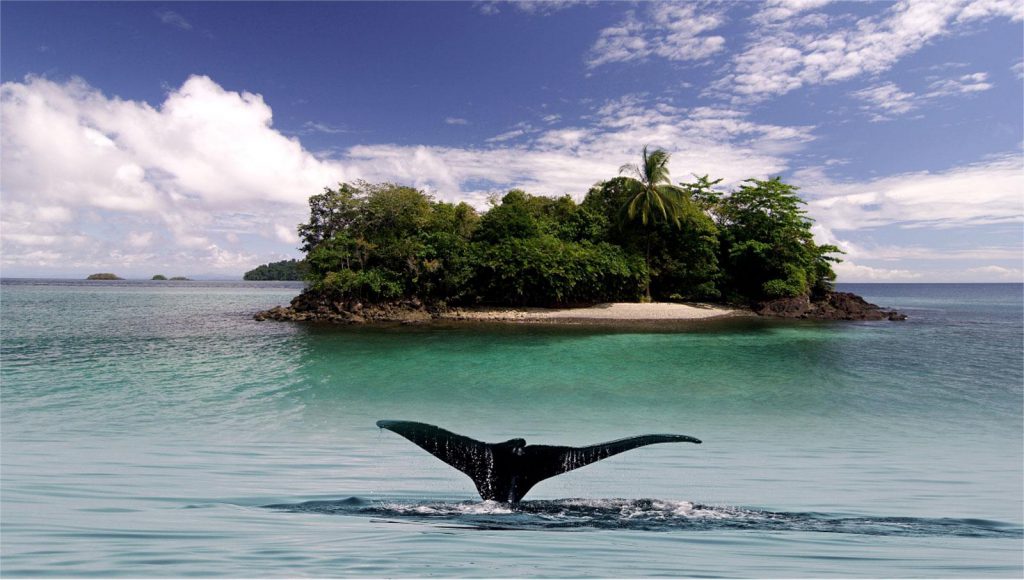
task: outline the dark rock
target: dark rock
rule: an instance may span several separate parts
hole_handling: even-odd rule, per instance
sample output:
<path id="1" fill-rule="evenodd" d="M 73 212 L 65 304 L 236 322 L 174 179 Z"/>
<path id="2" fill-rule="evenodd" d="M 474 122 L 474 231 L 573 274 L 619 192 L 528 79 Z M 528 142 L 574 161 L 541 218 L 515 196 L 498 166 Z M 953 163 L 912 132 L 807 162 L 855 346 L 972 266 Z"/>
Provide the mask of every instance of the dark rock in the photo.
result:
<path id="1" fill-rule="evenodd" d="M 814 298 L 807 296 L 781 298 L 758 303 L 752 308 L 758 315 L 775 317 L 829 320 L 906 320 L 906 315 L 898 312 L 884 309 L 868 302 L 858 295 L 846 292 L 831 292 Z"/>
<path id="2" fill-rule="evenodd" d="M 289 307 L 277 306 L 265 311 L 257 312 L 254 316 L 254 320 L 299 321 L 316 321 L 343 324 L 362 324 L 372 322 L 397 322 L 405 324 L 416 324 L 430 321 L 433 317 L 422 301 L 416 298 L 401 301 L 366 304 L 356 300 L 339 300 L 335 297 L 326 296 L 307 290 L 292 299 Z"/>

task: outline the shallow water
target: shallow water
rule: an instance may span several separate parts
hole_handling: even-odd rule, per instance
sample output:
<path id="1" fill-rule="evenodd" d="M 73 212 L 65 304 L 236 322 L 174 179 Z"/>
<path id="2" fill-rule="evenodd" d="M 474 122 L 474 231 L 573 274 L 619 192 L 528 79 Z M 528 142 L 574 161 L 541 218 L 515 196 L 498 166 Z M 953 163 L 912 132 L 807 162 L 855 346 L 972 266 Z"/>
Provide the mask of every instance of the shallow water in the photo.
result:
<path id="1" fill-rule="evenodd" d="M 5 576 L 669 576 L 1020 577 L 1024 572 L 1022 463 L 1024 359 L 1022 285 L 849 285 L 845 288 L 911 315 L 904 323 L 825 323 L 734 320 L 673 329 L 510 326 L 351 328 L 252 321 L 253 311 L 288 301 L 298 286 L 275 283 L 4 281 L 0 288 L 1 325 L 0 572 Z M 373 426 L 381 418 L 425 421 L 489 442 L 522 436 L 530 443 L 581 445 L 642 433 L 674 432 L 700 437 L 703 445 L 650 445 L 537 484 L 518 509 L 478 500 L 470 480 L 395 434 Z"/>

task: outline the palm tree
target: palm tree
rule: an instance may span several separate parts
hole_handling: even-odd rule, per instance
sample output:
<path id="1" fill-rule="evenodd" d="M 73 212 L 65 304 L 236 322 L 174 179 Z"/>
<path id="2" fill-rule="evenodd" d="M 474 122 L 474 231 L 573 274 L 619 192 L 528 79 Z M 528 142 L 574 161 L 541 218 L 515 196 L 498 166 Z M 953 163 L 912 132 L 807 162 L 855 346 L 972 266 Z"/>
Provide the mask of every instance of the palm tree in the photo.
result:
<path id="1" fill-rule="evenodd" d="M 667 165 L 670 155 L 660 148 L 648 153 L 648 147 L 644 146 L 641 165 L 627 164 L 620 167 L 620 174 L 628 173 L 633 175 L 626 180 L 628 198 L 622 210 L 624 218 L 620 225 L 639 220 L 647 231 L 647 246 L 645 259 L 649 274 L 645 294 L 647 300 L 651 300 L 650 285 L 650 251 L 653 232 L 650 227 L 660 221 L 670 222 L 679 227 L 681 217 L 687 213 L 689 201 L 683 189 L 671 184 Z"/>

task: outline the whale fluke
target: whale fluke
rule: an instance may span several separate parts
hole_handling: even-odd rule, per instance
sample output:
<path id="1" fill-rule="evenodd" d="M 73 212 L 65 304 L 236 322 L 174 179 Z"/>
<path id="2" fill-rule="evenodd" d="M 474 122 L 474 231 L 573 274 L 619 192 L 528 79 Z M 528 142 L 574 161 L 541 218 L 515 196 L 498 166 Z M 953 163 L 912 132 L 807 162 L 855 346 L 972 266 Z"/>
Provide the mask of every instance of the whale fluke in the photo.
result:
<path id="1" fill-rule="evenodd" d="M 583 447 L 527 445 L 524 439 L 518 438 L 499 443 L 485 443 L 424 423 L 394 420 L 379 420 L 375 425 L 397 433 L 468 476 L 473 480 L 482 499 L 517 504 L 534 485 L 543 480 L 601 460 L 626 451 L 651 444 L 677 442 L 702 443 L 699 439 L 685 435 L 663 434 L 641 435 Z"/>

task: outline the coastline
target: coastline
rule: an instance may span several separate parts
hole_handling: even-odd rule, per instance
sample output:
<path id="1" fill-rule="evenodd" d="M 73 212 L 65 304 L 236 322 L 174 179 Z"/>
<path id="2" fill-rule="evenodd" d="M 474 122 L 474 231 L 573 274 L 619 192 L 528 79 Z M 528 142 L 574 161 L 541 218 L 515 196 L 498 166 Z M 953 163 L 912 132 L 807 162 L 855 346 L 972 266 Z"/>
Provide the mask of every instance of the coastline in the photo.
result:
<path id="1" fill-rule="evenodd" d="M 752 311 L 703 303 L 666 303 L 662 302 L 642 303 L 628 303 L 620 302 L 598 304 L 593 306 L 577 308 L 499 307 L 476 307 L 454 308 L 434 315 L 434 320 L 451 321 L 535 322 L 573 323 L 582 322 L 643 322 L 700 320 L 741 316 L 754 316 Z"/>

